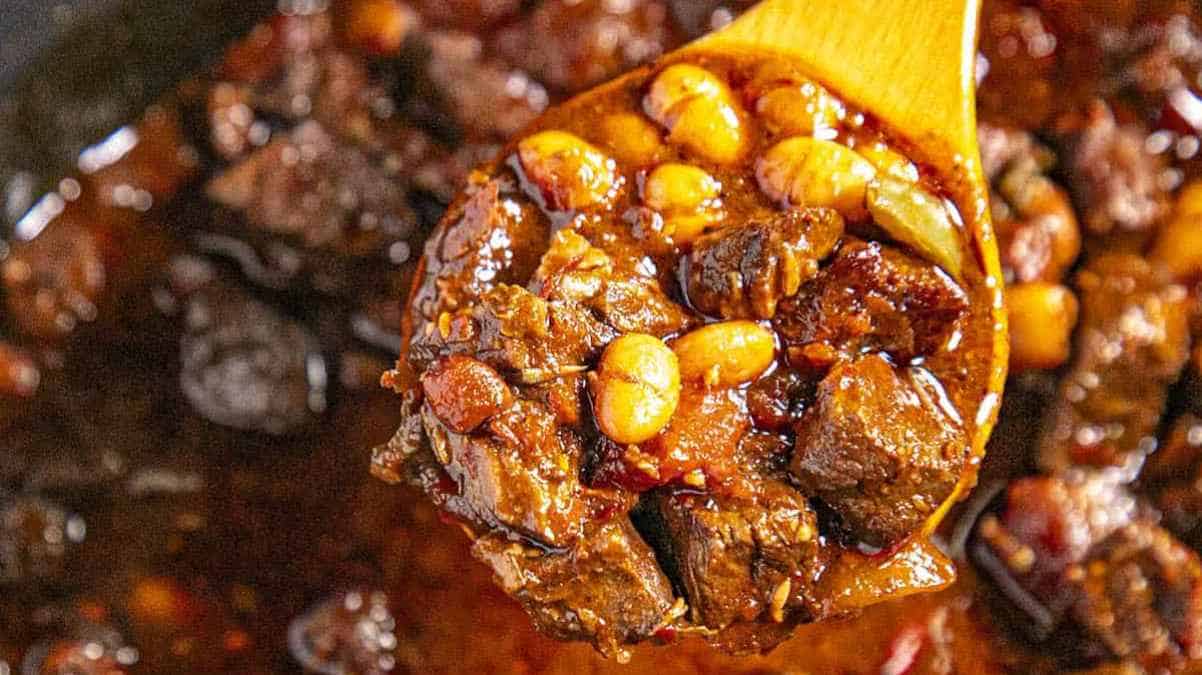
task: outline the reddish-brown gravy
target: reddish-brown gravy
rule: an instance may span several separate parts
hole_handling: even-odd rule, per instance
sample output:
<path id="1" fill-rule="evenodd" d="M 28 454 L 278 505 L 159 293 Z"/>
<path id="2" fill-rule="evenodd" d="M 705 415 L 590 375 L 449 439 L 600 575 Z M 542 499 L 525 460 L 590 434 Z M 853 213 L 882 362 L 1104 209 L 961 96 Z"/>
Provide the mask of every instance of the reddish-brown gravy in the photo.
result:
<path id="1" fill-rule="evenodd" d="M 982 26 L 981 139 L 1010 301 L 1014 361 L 1001 419 L 972 498 L 950 515 L 935 540 L 958 565 L 951 588 L 867 608 L 858 616 L 804 626 L 768 656 L 727 657 L 699 640 L 633 648 L 629 666 L 542 635 L 471 554 L 471 543 L 423 496 L 370 477 L 370 448 L 386 443 L 401 419 L 396 396 L 378 383 L 399 355 L 403 300 L 427 236 L 477 165 L 487 161 L 550 104 L 656 57 L 728 20 L 749 3 L 700 0 L 413 0 L 340 0 L 334 4 L 294 2 L 231 45 L 217 64 L 85 150 L 70 177 L 48 179 L 46 196 L 0 231 L 0 675 L 11 673 L 773 673 L 1202 672 L 1202 584 L 1199 471 L 1202 436 L 1196 283 L 1202 276 L 1200 165 L 1202 30 L 1198 6 L 1186 1 L 987 1 Z M 1 177 L 25 155 L 46 150 L 40 145 L 0 159 Z M 760 418 L 771 426 L 776 397 L 764 396 Z M 65 100 L 60 116 L 85 114 Z"/>

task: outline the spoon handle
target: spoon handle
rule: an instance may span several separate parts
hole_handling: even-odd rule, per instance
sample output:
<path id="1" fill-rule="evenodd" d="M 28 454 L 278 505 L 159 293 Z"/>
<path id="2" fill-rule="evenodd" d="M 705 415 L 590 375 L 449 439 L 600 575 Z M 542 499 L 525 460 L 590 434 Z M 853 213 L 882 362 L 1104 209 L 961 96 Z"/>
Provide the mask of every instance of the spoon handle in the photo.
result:
<path id="1" fill-rule="evenodd" d="M 989 389 L 999 393 L 1005 380 L 1007 347 L 1000 267 L 989 219 L 986 184 L 981 167 L 976 126 L 976 53 L 980 0 L 765 0 L 727 27 L 684 48 L 726 53 L 773 53 L 799 64 L 811 76 L 835 90 L 846 101 L 871 112 L 912 145 L 908 154 L 940 169 L 951 182 L 948 186 L 968 222 L 979 258 L 993 283 L 992 313 L 995 321 L 994 344 L 995 363 Z M 996 396 L 992 394 L 977 418 L 982 422 L 972 448 L 981 457 L 996 411 Z M 934 524 L 970 485 L 963 482 L 928 523 Z"/>
<path id="2" fill-rule="evenodd" d="M 799 61 L 817 78 L 856 106 L 873 112 L 894 129 L 903 131 L 933 165 L 978 164 L 975 111 L 975 72 L 977 28 L 980 0 L 766 0 L 724 29 L 698 41 L 692 47 L 720 51 L 770 51 Z"/>

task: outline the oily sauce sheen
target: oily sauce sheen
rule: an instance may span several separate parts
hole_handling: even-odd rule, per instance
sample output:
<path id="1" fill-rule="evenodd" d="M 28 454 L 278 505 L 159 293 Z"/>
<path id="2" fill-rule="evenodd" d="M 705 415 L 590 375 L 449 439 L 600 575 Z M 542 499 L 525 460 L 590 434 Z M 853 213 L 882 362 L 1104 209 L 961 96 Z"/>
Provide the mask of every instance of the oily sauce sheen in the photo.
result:
<path id="1" fill-rule="evenodd" d="M 986 0 L 981 18 L 979 132 L 1008 305 L 1012 361 L 998 428 L 982 461 L 970 443 L 986 393 L 992 293 L 968 233 L 974 224 L 953 178 L 917 162 L 919 185 L 970 221 L 953 230 L 959 274 L 946 246 L 921 246 L 897 219 L 780 208 L 807 180 L 764 192 L 755 166 L 697 153 L 697 138 L 721 150 L 722 129 L 671 132 L 643 106 L 657 64 L 583 109 L 578 102 L 538 129 L 526 128 L 547 107 L 657 59 L 749 7 L 745 0 L 342 0 L 284 3 L 148 108 L 141 101 L 164 77 L 149 61 L 192 63 L 196 55 L 165 53 L 141 26 L 83 25 L 61 60 L 90 65 L 17 88 L 0 106 L 0 673 L 61 673 L 1099 673 L 1202 672 L 1202 567 L 1198 321 L 1202 18 L 1192 0 Z M 519 286 L 537 300 L 590 289 L 598 268 L 576 263 L 550 288 L 527 287 L 577 213 L 600 214 L 564 190 L 543 191 L 518 147 L 538 131 L 567 131 L 615 161 L 614 206 L 579 229 L 630 281 L 653 275 L 662 293 L 622 286 L 586 314 L 560 311 L 561 339 L 545 349 L 443 354 L 443 335 L 466 340 L 455 308 L 429 304 Z M 838 142 L 869 158 L 876 137 L 914 160 L 903 131 L 877 128 L 813 82 L 751 91 L 758 63 L 690 56 L 738 94 L 751 163 L 791 136 Z M 962 467 L 910 461 L 903 494 L 930 494 L 950 476 L 980 484 L 927 541 L 875 506 L 897 490 L 866 493 L 824 462 L 824 438 L 859 448 L 910 446 L 904 431 L 956 443 Z M 900 424 L 872 425 L 866 404 L 899 387 L 942 394 L 893 400 Z M 611 445 L 595 412 L 600 402 L 619 426 L 632 409 L 660 412 Z M 415 468 L 410 454 L 437 420 L 456 436 Z M 878 333 L 846 311 L 850 290 L 873 314 L 904 305 Z M 821 255 L 807 280 L 808 266 L 781 264 L 797 232 Z M 526 482 L 495 481 L 511 499 L 485 499 L 495 457 Z M 542 306 L 516 291 L 492 305 L 532 315 Z M 628 335 L 647 335 L 664 349 L 605 350 Z M 951 287 L 960 289 L 959 332 L 944 334 Z M 436 411 L 427 426 L 420 401 L 378 386 L 383 374 L 393 390 L 423 391 Z M 650 236 L 669 224 L 697 237 L 688 247 Z M 910 292 L 895 297 L 872 285 L 887 271 Z M 881 603 L 883 589 L 941 589 Z M 799 111 L 790 128 L 766 128 L 771 115 Z M 708 239 L 728 221 L 744 224 L 737 237 Z M 705 275 L 747 262 L 751 275 Z M 696 194 L 668 189 L 698 175 Z M 606 307 L 631 325 L 595 320 Z M 495 367 L 500 358 L 525 359 L 520 370 Z M 437 225 L 474 220 L 480 229 Z"/>
<path id="2" fill-rule="evenodd" d="M 949 566 L 919 552 L 931 549 L 924 531 L 960 487 L 975 484 L 974 436 L 992 372 L 991 292 L 953 202 L 942 197 L 936 180 L 892 147 L 872 122 L 784 62 L 691 54 L 645 70 L 545 115 L 479 173 L 430 238 L 410 307 L 409 352 L 392 378 L 405 400 L 398 437 L 377 451 L 377 474 L 406 477 L 467 528 L 476 554 L 549 635 L 593 642 L 602 652 L 625 657 L 621 645 L 698 634 L 736 653 L 766 651 L 788 636 L 793 625 L 832 618 L 887 600 L 949 583 Z M 867 564 L 888 570 L 878 577 L 856 575 Z"/>

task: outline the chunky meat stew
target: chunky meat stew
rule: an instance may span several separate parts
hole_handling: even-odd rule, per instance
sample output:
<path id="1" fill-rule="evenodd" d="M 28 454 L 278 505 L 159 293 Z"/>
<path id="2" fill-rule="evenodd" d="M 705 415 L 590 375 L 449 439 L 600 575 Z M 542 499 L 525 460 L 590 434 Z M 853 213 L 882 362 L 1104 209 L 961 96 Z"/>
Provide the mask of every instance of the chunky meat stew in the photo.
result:
<path id="1" fill-rule="evenodd" d="M 790 634 L 785 626 L 837 616 L 826 580 L 855 553 L 911 564 L 896 552 L 934 523 L 945 502 L 975 480 L 974 435 L 987 418 L 992 331 L 985 270 L 936 174 L 908 160 L 866 116 L 785 64 L 694 55 L 641 71 L 596 98 L 555 110 L 503 151 L 495 164 L 470 177 L 467 190 L 430 238 L 409 309 L 406 356 L 387 382 L 406 397 L 400 432 L 376 454 L 375 471 L 388 480 L 406 476 L 468 530 L 476 552 L 547 634 L 593 642 L 604 653 L 617 653 L 625 643 L 697 633 L 733 650 L 766 650 Z M 553 591 L 559 574 L 516 573 L 495 548 L 506 540 L 532 568 L 585 566 L 571 595 Z M 882 587 L 876 602 L 945 584 L 933 572 L 929 584 Z M 779 411 L 761 421 L 761 406 Z"/>
<path id="2" fill-rule="evenodd" d="M 803 74 L 712 58 L 689 61 L 727 93 L 683 106 L 670 86 L 643 105 L 669 63 L 639 72 L 599 110 L 526 126 L 549 107 L 731 21 L 748 0 L 353 0 L 248 2 L 217 16 L 200 3 L 133 3 L 115 18 L 89 19 L 27 80 L 0 94 L 0 674 L 73 673 L 892 673 L 1202 673 L 1202 399 L 1197 286 L 1202 277 L 1202 163 L 1202 11 L 1193 0 L 985 0 L 982 16 L 977 112 L 1011 329 L 1011 375 L 988 453 L 977 455 L 981 311 L 986 279 L 956 220 L 947 239 L 916 239 L 896 205 L 917 185 L 923 210 L 964 203 L 906 142 Z M 170 47 L 154 17 L 188 27 L 185 46 Z M 210 34 L 238 35 L 206 58 L 190 52 Z M 931 532 L 932 512 L 979 483 Z M 703 125 L 715 111 L 739 124 Z"/>

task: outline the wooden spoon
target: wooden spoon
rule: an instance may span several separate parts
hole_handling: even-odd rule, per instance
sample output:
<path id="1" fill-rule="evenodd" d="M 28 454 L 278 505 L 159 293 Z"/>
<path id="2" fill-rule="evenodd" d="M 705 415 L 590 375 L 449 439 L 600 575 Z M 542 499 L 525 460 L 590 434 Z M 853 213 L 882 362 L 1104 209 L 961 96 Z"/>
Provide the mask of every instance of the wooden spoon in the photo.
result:
<path id="1" fill-rule="evenodd" d="M 777 56 L 793 63 L 853 105 L 871 113 L 913 145 L 911 155 L 941 171 L 968 225 L 992 293 L 992 315 L 995 323 L 989 391 L 976 414 L 977 432 L 972 444 L 975 460 L 981 461 L 995 421 L 1007 372 L 1009 347 L 1003 298 L 1004 286 L 988 206 L 988 187 L 982 171 L 977 135 L 975 74 L 980 0 L 765 0 L 723 29 L 685 46 L 679 53 L 699 52 Z M 855 609 L 881 600 L 874 592 L 889 583 L 859 583 L 866 574 L 889 577 L 891 564 L 847 554 L 842 574 L 830 575 L 843 609 Z M 927 521 L 926 534 L 933 532 L 950 509 L 976 485 L 976 470 L 966 471 L 956 490 Z M 930 556 L 942 557 L 933 547 L 914 545 L 894 558 Z M 905 575 L 909 565 L 896 565 L 897 574 Z M 951 582 L 932 580 L 932 589 Z M 929 569 L 953 568 L 931 562 Z M 901 586 L 914 587 L 913 579 Z"/>
<path id="2" fill-rule="evenodd" d="M 1008 350 L 1001 271 L 988 211 L 988 192 L 980 162 L 975 113 L 976 32 L 980 0 L 766 0 L 723 29 L 702 38 L 665 57 L 670 62 L 693 53 L 779 58 L 790 62 L 854 106 L 873 115 L 905 143 L 908 156 L 935 169 L 960 210 L 979 263 L 983 266 L 993 324 L 988 383 L 978 410 L 961 411 L 974 422 L 973 457 L 954 493 L 929 517 L 923 535 L 931 534 L 952 506 L 975 485 L 978 466 L 996 418 L 1006 374 Z M 824 577 L 825 595 L 831 598 L 833 613 L 851 610 L 916 592 L 941 588 L 954 581 L 954 566 L 922 535 L 886 556 L 872 556 L 848 550 Z M 647 75 L 645 68 L 584 93 L 564 105 L 570 110 L 588 110 L 590 102 Z"/>
<path id="3" fill-rule="evenodd" d="M 993 427 L 1007 371 L 1008 347 L 1000 265 L 988 208 L 988 188 L 982 171 L 977 137 L 975 68 L 980 0 L 765 0 L 723 29 L 698 40 L 680 50 L 739 54 L 772 55 L 791 61 L 852 104 L 875 115 L 911 143 L 917 159 L 940 169 L 954 184 L 949 186 L 967 223 L 994 292 L 993 316 L 996 323 L 989 394 L 978 412 L 978 432 L 972 447 L 980 459 Z M 928 521 L 927 532 L 934 530 L 949 508 L 976 484 L 972 475 Z"/>

